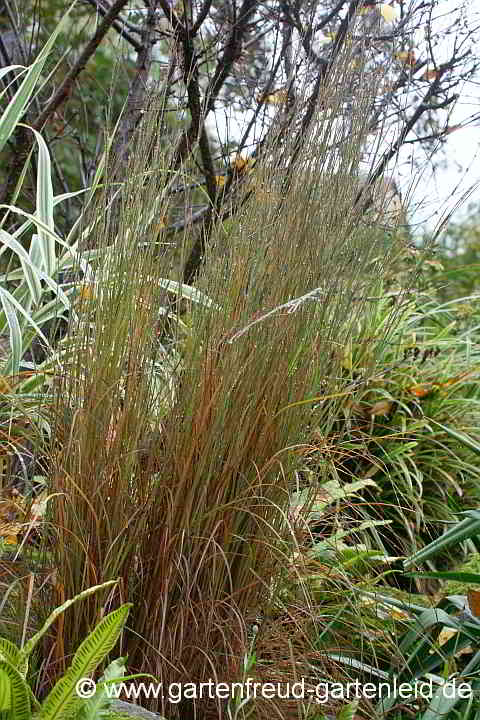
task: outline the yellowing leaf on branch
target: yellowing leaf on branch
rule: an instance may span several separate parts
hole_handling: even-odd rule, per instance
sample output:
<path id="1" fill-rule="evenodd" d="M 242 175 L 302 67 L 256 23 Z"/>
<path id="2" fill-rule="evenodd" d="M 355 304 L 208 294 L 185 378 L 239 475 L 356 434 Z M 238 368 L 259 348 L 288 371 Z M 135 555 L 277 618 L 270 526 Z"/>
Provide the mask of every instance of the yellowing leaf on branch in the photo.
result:
<path id="1" fill-rule="evenodd" d="M 257 102 L 262 102 L 262 101 L 266 104 L 276 105 L 280 105 L 285 104 L 288 98 L 288 92 L 284 89 L 279 89 L 265 95 L 261 94 L 257 95 Z"/>
<path id="2" fill-rule="evenodd" d="M 382 18 L 387 22 L 394 22 L 397 18 L 397 10 L 390 5 L 386 4 L 381 4 L 379 7 Z"/>
<path id="3" fill-rule="evenodd" d="M 396 59 L 401 62 L 412 67 L 416 64 L 416 57 L 413 51 L 402 51 L 395 55 Z"/>
<path id="4" fill-rule="evenodd" d="M 427 69 L 423 75 L 421 77 L 422 80 L 430 81 L 431 80 L 436 80 L 439 74 L 437 70 L 433 69 Z"/>
<path id="5" fill-rule="evenodd" d="M 231 167 L 238 173 L 243 173 L 249 171 L 253 166 L 255 162 L 255 158 L 250 158 L 240 153 L 236 153 L 232 158 L 230 162 Z"/>

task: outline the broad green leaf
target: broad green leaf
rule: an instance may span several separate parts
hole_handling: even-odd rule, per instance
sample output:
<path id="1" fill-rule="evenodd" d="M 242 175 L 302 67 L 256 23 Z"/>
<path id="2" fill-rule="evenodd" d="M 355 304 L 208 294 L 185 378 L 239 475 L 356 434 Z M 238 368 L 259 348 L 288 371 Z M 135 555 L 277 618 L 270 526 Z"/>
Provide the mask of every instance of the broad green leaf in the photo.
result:
<path id="1" fill-rule="evenodd" d="M 195 288 L 175 281 L 164 279 L 160 279 L 156 282 L 167 291 L 175 293 L 180 296 L 207 307 L 212 307 L 217 310 L 221 309 L 218 305 L 214 304 L 212 300 L 205 294 Z"/>
<path id="2" fill-rule="evenodd" d="M 10 245 L 18 255 L 24 258 L 25 262 L 29 264 L 38 274 L 41 279 L 48 285 L 55 295 L 59 297 L 66 309 L 70 309 L 70 302 L 59 284 L 54 281 L 49 275 L 39 268 L 33 268 L 31 260 L 29 256 L 17 241 L 12 236 L 7 234 L 8 236 L 4 236 L 4 243 Z M 31 217 L 36 224 L 41 226 L 43 230 L 50 234 L 53 240 L 62 242 L 45 224 L 26 213 L 22 210 L 17 208 L 13 208 L 15 212 L 25 216 Z M 0 206 L 1 207 L 9 207 L 7 206 Z"/>
<path id="3" fill-rule="evenodd" d="M 37 266 L 34 261 L 32 254 L 28 255 L 23 247 L 15 238 L 12 234 L 8 233 L 0 228 L 0 242 L 6 247 L 10 248 L 20 259 L 23 274 L 19 275 L 21 280 L 22 276 L 29 288 L 34 305 L 40 302 L 43 293 L 39 276 L 37 272 Z M 13 273 L 9 273 L 8 278 L 10 282 L 14 280 Z M 32 241 L 32 248 L 35 244 L 35 238 L 38 236 L 33 236 Z"/>
<path id="4" fill-rule="evenodd" d="M 2 718 L 7 712 L 10 714 L 9 712 L 11 708 L 11 685 L 10 678 L 4 670 L 0 669 L 0 711 Z"/>
<path id="5" fill-rule="evenodd" d="M 405 560 L 403 563 L 405 570 L 415 564 L 419 564 L 436 555 L 446 547 L 455 543 L 459 543 L 466 539 L 480 535 L 480 515 L 476 516 L 472 510 L 462 514 L 467 515 L 466 518 L 447 531 L 440 537 Z"/>
<path id="6" fill-rule="evenodd" d="M 7 76 L 9 72 L 13 72 L 13 70 L 20 70 L 23 72 L 21 73 L 17 73 L 20 75 L 28 70 L 27 69 L 24 65 L 7 65 L 7 67 L 1 68 L 0 69 L 0 81 L 6 74 Z M 5 91 L 5 90 L 1 93 L 2 96 Z M 18 74 L 16 78 L 18 81 Z"/>
<path id="7" fill-rule="evenodd" d="M 343 664 L 349 667 L 357 669 L 369 675 L 375 676 L 383 680 L 388 680 L 390 677 L 389 673 L 374 667 L 355 658 L 334 653 L 326 653 L 325 656 Z"/>
<path id="8" fill-rule="evenodd" d="M 0 208 L 4 208 L 22 216 L 28 218 L 30 224 L 35 224 L 40 229 L 50 236 L 50 238 L 53 243 L 57 243 L 65 249 L 65 251 L 71 255 L 73 259 L 77 261 L 79 266 L 85 274 L 89 271 L 88 264 L 76 250 L 76 243 L 71 246 L 57 235 L 39 218 L 17 207 L 8 205 L 1 205 Z M 59 269 L 64 266 L 61 261 L 56 269 Z M 49 275 L 44 274 L 41 279 L 47 279 Z M 18 236 L 18 233 L 13 234 Z"/>
<path id="9" fill-rule="evenodd" d="M 370 529 L 373 527 L 384 526 L 390 524 L 392 520 L 380 521 L 369 520 L 349 529 L 341 530 L 337 532 L 327 539 L 315 543 L 309 552 L 313 556 L 321 555 L 322 552 L 327 549 L 335 549 L 338 542 L 345 538 L 350 536 L 355 533 Z"/>
<path id="10" fill-rule="evenodd" d="M 21 333 L 17 315 L 15 315 L 15 321 L 12 316 L 12 308 L 17 310 L 18 313 L 25 319 L 26 323 L 36 330 L 39 336 L 45 343 L 50 348 L 50 342 L 41 329 L 29 314 L 15 298 L 12 294 L 0 287 L 0 293 L 2 306 L 6 315 L 9 328 L 11 331 L 11 323 L 13 323 L 14 328 L 18 325 L 18 330 L 14 329 L 15 334 L 20 330 L 20 341 L 23 345 L 22 333 Z M 16 353 L 18 353 L 18 336 L 11 338 L 11 347 L 14 357 L 17 357 Z M 13 360 L 10 364 L 14 365 Z M 21 349 L 20 351 L 20 360 L 21 358 Z M 17 343 L 16 346 L 12 343 Z"/>

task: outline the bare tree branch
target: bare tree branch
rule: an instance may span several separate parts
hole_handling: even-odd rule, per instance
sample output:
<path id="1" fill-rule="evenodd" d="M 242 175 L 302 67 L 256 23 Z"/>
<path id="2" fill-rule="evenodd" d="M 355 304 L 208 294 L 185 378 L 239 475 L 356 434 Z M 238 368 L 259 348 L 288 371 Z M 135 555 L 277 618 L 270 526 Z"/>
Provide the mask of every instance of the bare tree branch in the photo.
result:
<path id="1" fill-rule="evenodd" d="M 121 37 L 125 39 L 135 50 L 137 53 L 141 53 L 142 49 L 142 44 L 126 28 L 126 23 L 115 19 L 111 26 L 111 27 L 115 29 Z M 96 0 L 85 0 L 85 2 L 89 3 L 98 13 L 104 17 L 108 14 L 108 9 L 105 9 L 101 3 Z M 142 33 L 141 29 L 137 32 Z"/>
<path id="2" fill-rule="evenodd" d="M 367 188 L 372 187 L 383 174 L 388 164 L 398 152 L 404 143 L 405 139 L 423 114 L 431 109 L 438 109 L 446 106 L 457 100 L 456 96 L 451 97 L 440 103 L 432 102 L 440 89 L 442 77 L 453 67 L 454 61 L 450 60 L 437 68 L 435 78 L 425 94 L 423 99 L 409 119 L 405 123 L 397 139 L 385 153 L 368 179 L 366 186 Z M 465 59 L 469 53 L 455 60 L 458 63 Z M 360 193 L 356 201 L 359 202 L 364 193 Z"/>
<path id="3" fill-rule="evenodd" d="M 141 39 L 137 56 L 134 76 L 129 87 L 125 110 L 119 127 L 114 151 L 117 167 L 125 167 L 127 158 L 128 147 L 135 129 L 140 122 L 145 112 L 148 82 L 151 71 L 153 39 L 156 23 L 156 4 L 154 0 L 148 8 L 148 12 L 143 25 Z"/>
<path id="4" fill-rule="evenodd" d="M 88 43 L 72 68 L 65 77 L 60 86 L 52 98 L 32 124 L 35 129 L 40 130 L 48 119 L 71 94 L 74 82 L 84 69 L 88 61 L 93 55 L 122 9 L 127 4 L 128 0 L 116 0 L 104 17 L 103 21 L 98 27 L 93 37 Z"/>
<path id="5" fill-rule="evenodd" d="M 244 0 L 243 4 L 239 12 L 224 50 L 218 61 L 213 77 L 206 93 L 207 102 L 205 116 L 215 108 L 215 103 L 222 87 L 231 70 L 234 63 L 241 55 L 243 41 L 246 33 L 247 25 L 252 17 L 258 5 L 258 0 Z"/>

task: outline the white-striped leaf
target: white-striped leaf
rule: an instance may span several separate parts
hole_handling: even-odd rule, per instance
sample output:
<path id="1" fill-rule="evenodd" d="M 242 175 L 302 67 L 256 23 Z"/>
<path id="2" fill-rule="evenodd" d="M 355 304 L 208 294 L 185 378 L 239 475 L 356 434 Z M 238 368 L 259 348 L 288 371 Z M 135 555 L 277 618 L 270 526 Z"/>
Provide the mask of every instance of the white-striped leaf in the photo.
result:
<path id="1" fill-rule="evenodd" d="M 9 329 L 10 349 L 11 351 L 9 359 L 4 372 L 9 375 L 14 375 L 18 374 L 22 353 L 22 335 L 17 315 L 12 302 L 13 298 L 5 289 L 0 287 L 0 300 L 8 323 Z"/>

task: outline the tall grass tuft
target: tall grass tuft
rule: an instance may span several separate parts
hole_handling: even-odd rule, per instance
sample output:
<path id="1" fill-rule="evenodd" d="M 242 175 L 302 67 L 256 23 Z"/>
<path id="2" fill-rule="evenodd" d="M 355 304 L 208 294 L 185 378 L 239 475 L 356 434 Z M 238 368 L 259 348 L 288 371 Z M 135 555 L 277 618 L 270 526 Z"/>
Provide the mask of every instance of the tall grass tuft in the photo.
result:
<path id="1" fill-rule="evenodd" d="M 322 398 L 342 391 L 341 363 L 349 336 L 396 250 L 393 235 L 388 243 L 376 209 L 365 210 L 358 201 L 358 171 L 368 132 L 367 119 L 375 97 L 374 79 L 365 72 L 359 93 L 348 117 L 344 113 L 350 57 L 341 57 L 322 93 L 330 111 L 319 110 L 299 150 L 286 138 L 281 145 L 272 142 L 242 179 L 246 201 L 232 222 L 216 221 L 194 292 L 181 284 L 182 266 L 200 229 L 189 226 L 179 240 L 160 230 L 160 246 L 154 243 L 153 224 L 170 213 L 168 187 L 188 181 L 188 167 L 172 172 L 170 152 L 155 130 L 162 125 L 162 106 L 154 103 L 133 150 L 118 203 L 110 206 L 111 190 L 107 185 L 91 224 L 89 246 L 98 248 L 96 283 L 83 287 L 79 326 L 71 329 L 70 358 L 58 396 L 57 444 L 51 488 L 61 494 L 54 503 L 59 602 L 89 586 L 120 576 L 120 596 L 102 602 L 133 601 L 128 648 L 130 669 L 153 672 L 163 683 L 242 679 L 251 623 L 280 599 L 277 581 L 297 548 L 295 521 L 288 512 L 291 492 L 298 488 L 300 464 L 309 425 L 321 417 L 325 432 L 335 416 L 335 408 L 321 416 Z M 299 676 L 319 650 L 308 646 L 307 627 L 316 622 L 314 607 L 306 594 L 304 608 L 284 608 L 290 630 L 276 637 L 274 659 L 286 668 L 283 678 Z M 72 608 L 55 640 L 59 667 L 104 608 L 96 595 L 90 603 Z M 162 707 L 167 716 L 191 717 L 197 708 L 186 696 L 179 704 Z M 215 701 L 203 711 L 225 711 L 225 702 Z M 305 643 L 300 650 L 293 641 L 303 627 Z"/>

